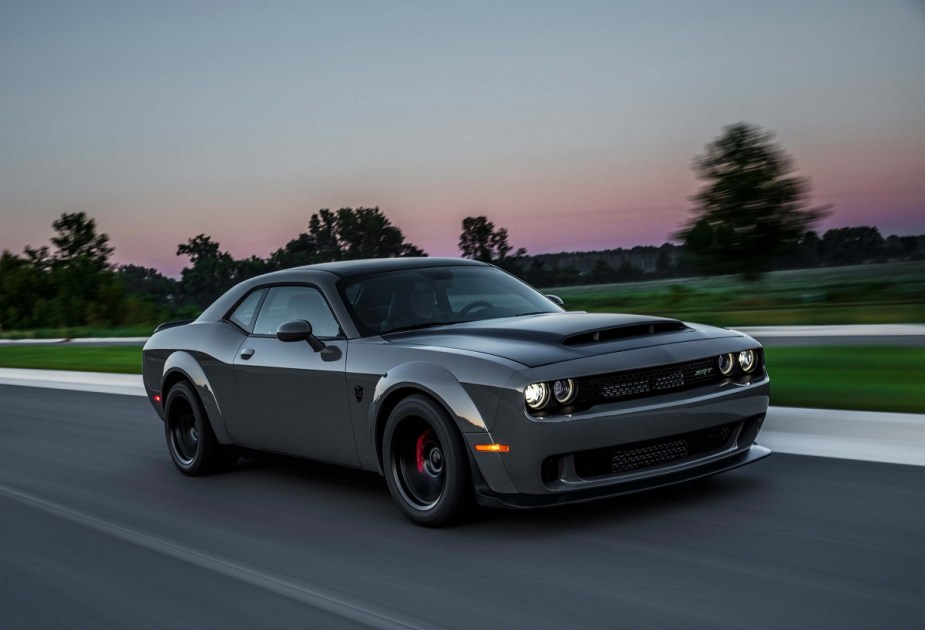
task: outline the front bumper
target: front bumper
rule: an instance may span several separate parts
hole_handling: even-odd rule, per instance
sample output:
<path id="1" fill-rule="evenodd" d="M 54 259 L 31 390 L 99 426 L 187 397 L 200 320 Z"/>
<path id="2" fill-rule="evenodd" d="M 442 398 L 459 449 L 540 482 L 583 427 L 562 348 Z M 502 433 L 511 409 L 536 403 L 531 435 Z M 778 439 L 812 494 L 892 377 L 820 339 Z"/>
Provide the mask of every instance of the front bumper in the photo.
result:
<path id="1" fill-rule="evenodd" d="M 473 476 L 480 503 L 518 507 L 553 505 L 627 493 L 671 484 L 727 470 L 765 457 L 770 451 L 753 445 L 768 407 L 770 383 L 766 373 L 746 385 L 722 384 L 655 397 L 599 406 L 591 410 L 560 418 L 537 420 L 523 412 L 522 397 L 511 396 L 500 403 L 497 419 L 489 433 L 465 434 L 473 464 Z M 475 452 L 475 445 L 487 442 L 509 445 L 510 451 L 502 453 Z"/>
<path id="2" fill-rule="evenodd" d="M 482 506 L 521 509 L 545 507 L 575 503 L 579 503 L 634 493 L 674 485 L 723 472 L 763 459 L 771 454 L 771 450 L 753 443 L 749 448 L 725 457 L 675 471 L 618 483 L 553 494 L 501 494 L 491 491 L 483 480 L 477 480 L 475 486 L 477 503 Z"/>

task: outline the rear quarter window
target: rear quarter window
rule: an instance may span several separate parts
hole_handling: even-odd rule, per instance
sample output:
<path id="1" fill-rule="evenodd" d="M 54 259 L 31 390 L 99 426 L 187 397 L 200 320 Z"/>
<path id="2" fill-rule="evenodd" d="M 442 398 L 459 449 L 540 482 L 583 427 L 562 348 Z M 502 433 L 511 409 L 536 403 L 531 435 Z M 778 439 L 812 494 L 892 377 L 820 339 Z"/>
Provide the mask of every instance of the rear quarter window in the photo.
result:
<path id="1" fill-rule="evenodd" d="M 238 327 L 247 332 L 251 332 L 256 316 L 258 307 L 266 289 L 260 289 L 249 293 L 228 316 L 227 319 Z"/>

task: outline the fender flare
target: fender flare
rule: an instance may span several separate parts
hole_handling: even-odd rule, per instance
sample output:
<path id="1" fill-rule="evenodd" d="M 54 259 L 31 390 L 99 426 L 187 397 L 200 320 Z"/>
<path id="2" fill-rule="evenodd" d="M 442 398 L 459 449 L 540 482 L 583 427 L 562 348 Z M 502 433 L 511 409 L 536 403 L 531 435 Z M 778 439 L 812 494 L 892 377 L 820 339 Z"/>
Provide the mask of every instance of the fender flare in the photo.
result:
<path id="1" fill-rule="evenodd" d="M 219 443 L 230 444 L 231 440 L 226 429 L 223 415 L 211 384 L 203 369 L 193 355 L 185 351 L 176 351 L 169 356 L 164 365 L 161 381 L 162 387 L 175 376 L 180 375 L 193 384 L 194 390 L 202 403 L 213 431 Z M 166 391 L 163 392 L 166 400 Z"/>
<path id="2" fill-rule="evenodd" d="M 391 395 L 400 390 L 415 390 L 428 395 L 444 408 L 448 415 L 454 422 L 461 434 L 469 433 L 486 432 L 488 424 L 469 394 L 454 375 L 444 367 L 430 362 L 412 362 L 397 366 L 391 369 L 380 379 L 376 385 L 368 413 L 369 440 L 373 446 L 380 474 L 382 471 L 380 457 L 380 434 L 386 418 L 382 412 L 385 404 L 391 399 Z"/>

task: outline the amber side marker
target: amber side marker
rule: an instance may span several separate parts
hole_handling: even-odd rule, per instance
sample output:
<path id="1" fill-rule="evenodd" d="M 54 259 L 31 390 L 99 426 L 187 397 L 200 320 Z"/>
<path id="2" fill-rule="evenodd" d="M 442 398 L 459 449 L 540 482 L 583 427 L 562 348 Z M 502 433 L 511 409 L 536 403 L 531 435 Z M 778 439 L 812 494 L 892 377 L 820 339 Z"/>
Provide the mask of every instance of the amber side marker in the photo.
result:
<path id="1" fill-rule="evenodd" d="M 503 444 L 491 443 L 493 444 L 479 444 L 475 445 L 475 450 L 481 452 L 485 452 L 506 453 L 510 451 L 510 446 Z"/>

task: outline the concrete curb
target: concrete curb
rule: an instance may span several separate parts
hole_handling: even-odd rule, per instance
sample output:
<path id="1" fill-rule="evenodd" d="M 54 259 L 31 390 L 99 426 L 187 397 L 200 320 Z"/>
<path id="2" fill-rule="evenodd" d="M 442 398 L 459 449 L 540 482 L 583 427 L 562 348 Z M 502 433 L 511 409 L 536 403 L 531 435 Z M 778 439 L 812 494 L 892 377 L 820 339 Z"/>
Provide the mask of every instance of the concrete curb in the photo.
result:
<path id="1" fill-rule="evenodd" d="M 913 414 L 779 407 L 771 407 L 757 441 L 776 452 L 854 460 L 925 466 L 925 415 Z"/>
<path id="2" fill-rule="evenodd" d="M 13 368 L 0 368 L 0 384 L 80 391 L 113 394 L 146 396 L 141 375 L 84 372 L 74 371 L 42 370 L 19 369 Z"/>
<path id="3" fill-rule="evenodd" d="M 771 407 L 758 441 L 775 452 L 867 461 L 925 466 L 925 415 L 777 407 Z M 139 396 L 146 396 L 141 376 L 101 373 L 0 368 L 0 384 Z"/>
<path id="4" fill-rule="evenodd" d="M 11 339 L 0 339 L 0 346 L 7 345 L 15 346 L 20 345 L 53 345 L 57 344 L 68 345 L 79 345 L 84 344 L 91 345 L 95 344 L 112 345 L 143 345 L 147 341 L 149 337 L 142 336 L 140 337 L 96 337 L 78 338 L 74 339 L 68 338 L 26 339 L 9 340 Z"/>

